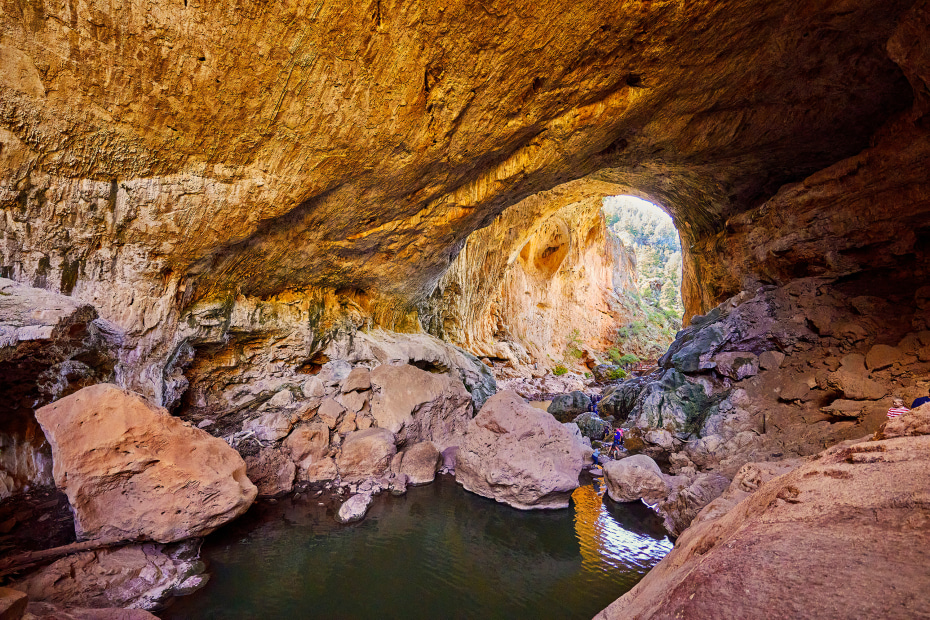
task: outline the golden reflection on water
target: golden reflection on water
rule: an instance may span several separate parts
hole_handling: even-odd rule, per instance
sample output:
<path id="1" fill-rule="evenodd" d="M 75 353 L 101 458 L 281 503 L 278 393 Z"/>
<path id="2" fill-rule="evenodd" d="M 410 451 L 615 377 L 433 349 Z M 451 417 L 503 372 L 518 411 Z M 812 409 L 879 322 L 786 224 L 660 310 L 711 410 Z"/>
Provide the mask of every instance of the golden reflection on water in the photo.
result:
<path id="1" fill-rule="evenodd" d="M 583 569 L 606 571 L 636 567 L 648 567 L 655 563 L 655 556 L 662 557 L 673 544 L 666 538 L 663 542 L 622 528 L 608 512 L 602 496 L 595 487 L 604 488 L 603 479 L 599 479 L 594 485 L 584 485 L 577 488 L 572 495 L 575 513 L 574 517 L 575 531 L 579 543 Z"/>

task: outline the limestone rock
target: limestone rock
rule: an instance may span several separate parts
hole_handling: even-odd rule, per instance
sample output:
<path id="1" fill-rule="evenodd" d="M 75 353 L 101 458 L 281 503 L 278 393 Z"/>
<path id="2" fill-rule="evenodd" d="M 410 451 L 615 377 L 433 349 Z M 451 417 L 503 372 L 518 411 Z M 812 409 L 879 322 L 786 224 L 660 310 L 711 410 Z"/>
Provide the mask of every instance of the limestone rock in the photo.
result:
<path id="1" fill-rule="evenodd" d="M 387 471 L 396 452 L 395 437 L 391 431 L 385 428 L 372 428 L 351 432 L 347 435 L 341 447 L 341 451 L 336 460 L 339 473 L 344 479 L 358 478 L 382 474 Z"/>
<path id="2" fill-rule="evenodd" d="M 249 478 L 256 486 L 260 497 L 273 497 L 290 492 L 293 488 L 297 467 L 287 452 L 278 448 L 264 448 L 256 455 L 246 457 L 247 474 Z"/>
<path id="3" fill-rule="evenodd" d="M 665 499 L 668 495 L 670 490 L 658 465 L 648 456 L 640 454 L 605 463 L 604 470 L 608 494 L 613 501 L 624 502 L 630 502 L 642 499 L 648 503 L 653 504 Z"/>
<path id="4" fill-rule="evenodd" d="M 256 497 L 257 488 L 247 479 L 242 458 L 224 442 L 186 424 L 163 409 L 154 408 L 139 396 L 111 385 L 101 384 L 85 388 L 37 411 L 36 415 L 52 447 L 56 484 L 67 494 L 75 514 L 75 526 L 79 538 L 152 539 L 163 543 L 203 535 L 246 511 Z"/>
<path id="5" fill-rule="evenodd" d="M 23 615 L 29 602 L 28 595 L 24 592 L 5 587 L 0 587 L 0 620 L 19 620 Z"/>
<path id="6" fill-rule="evenodd" d="M 924 568 L 930 541 L 930 529 L 914 525 L 927 517 L 924 502 L 930 483 L 930 436 L 915 436 L 835 446 L 795 470 L 761 484 L 755 492 L 720 516 L 713 501 L 678 539 L 673 550 L 637 586 L 595 617 L 599 620 L 648 617 L 719 618 L 827 617 L 836 618 L 882 617 L 904 620 L 927 605 L 930 577 Z M 709 511 L 718 513 L 715 518 L 703 518 Z"/>
<path id="7" fill-rule="evenodd" d="M 198 559 L 199 543 L 190 541 L 171 545 L 145 544 L 83 552 L 64 557 L 16 582 L 15 587 L 27 593 L 31 602 L 42 602 L 71 607 L 100 608 L 129 607 L 153 610 L 170 597 L 193 592 L 207 583 L 204 564 Z"/>
<path id="8" fill-rule="evenodd" d="M 568 507 L 570 494 L 578 485 L 578 477 L 582 467 L 581 448 L 568 431 L 549 414 L 533 407 L 513 392 L 500 392 L 488 400 L 477 416 L 470 422 L 456 459 L 456 481 L 470 491 L 522 509 Z"/>
<path id="9" fill-rule="evenodd" d="M 285 440 L 283 446 L 289 450 L 293 461 L 299 463 L 308 457 L 321 458 L 329 451 L 329 429 L 322 423 L 298 424 Z"/>
<path id="10" fill-rule="evenodd" d="M 553 399 L 547 410 L 551 414 L 560 422 L 568 422 L 572 421 L 580 414 L 589 410 L 591 405 L 591 399 L 585 393 L 578 391 L 573 391 L 566 394 L 560 394 Z"/>
<path id="11" fill-rule="evenodd" d="M 270 442 L 274 442 L 284 438 L 291 432 L 292 425 L 288 417 L 278 412 L 264 414 L 258 418 L 250 421 L 245 424 L 244 428 L 253 432 L 255 437 L 261 441 Z"/>
<path id="12" fill-rule="evenodd" d="M 716 370 L 723 375 L 738 381 L 757 374 L 759 370 L 759 360 L 757 356 L 751 353 L 735 352 L 718 353 L 714 358 L 716 365 Z"/>
<path id="13" fill-rule="evenodd" d="M 317 376 L 311 376 L 302 384 L 302 392 L 306 398 L 322 398 L 325 393 L 325 389 L 321 379 Z"/>
<path id="14" fill-rule="evenodd" d="M 372 495 L 367 493 L 360 493 L 350 497 L 343 503 L 338 512 L 337 519 L 340 523 L 348 523 L 362 520 L 372 502 Z"/>
<path id="15" fill-rule="evenodd" d="M 371 389 L 370 372 L 367 368 L 361 367 L 357 367 L 352 370 L 343 382 L 340 389 L 344 393 L 355 391 L 363 391 Z"/>
<path id="16" fill-rule="evenodd" d="M 442 455 L 432 442 L 424 441 L 413 445 L 400 452 L 394 458 L 390 469 L 395 473 L 406 475 L 410 485 L 421 485 L 433 482 L 438 467 L 442 461 Z"/>
<path id="17" fill-rule="evenodd" d="M 431 441 L 441 450 L 457 443 L 472 415 L 472 400 L 461 381 L 445 374 L 434 374 L 409 365 L 381 365 L 372 370 L 370 375 L 373 392 L 371 403 L 371 411 L 376 426 L 394 432 L 400 445 L 425 440 Z"/>
<path id="18" fill-rule="evenodd" d="M 785 358 L 785 354 L 779 351 L 769 350 L 771 351 L 765 351 L 759 354 L 759 366 L 765 370 L 774 370 L 780 368 Z"/>

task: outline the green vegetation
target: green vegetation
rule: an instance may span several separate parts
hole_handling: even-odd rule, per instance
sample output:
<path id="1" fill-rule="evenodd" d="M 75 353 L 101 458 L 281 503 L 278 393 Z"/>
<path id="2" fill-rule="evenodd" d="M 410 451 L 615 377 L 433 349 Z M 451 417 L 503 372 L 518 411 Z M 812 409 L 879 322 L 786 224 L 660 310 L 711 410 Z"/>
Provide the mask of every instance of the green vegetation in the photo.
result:
<path id="1" fill-rule="evenodd" d="M 567 374 L 568 370 L 566 366 L 560 363 L 554 367 L 553 371 L 552 371 L 554 375 L 559 376 Z"/>
<path id="2" fill-rule="evenodd" d="M 624 379 L 628 376 L 626 371 L 619 368 L 617 368 L 610 371 L 608 375 L 609 379 L 614 380 Z"/>
<path id="3" fill-rule="evenodd" d="M 584 344 L 582 340 L 578 329 L 574 329 L 568 339 L 565 349 L 565 358 L 578 360 L 582 358 L 584 354 L 582 348 Z"/>

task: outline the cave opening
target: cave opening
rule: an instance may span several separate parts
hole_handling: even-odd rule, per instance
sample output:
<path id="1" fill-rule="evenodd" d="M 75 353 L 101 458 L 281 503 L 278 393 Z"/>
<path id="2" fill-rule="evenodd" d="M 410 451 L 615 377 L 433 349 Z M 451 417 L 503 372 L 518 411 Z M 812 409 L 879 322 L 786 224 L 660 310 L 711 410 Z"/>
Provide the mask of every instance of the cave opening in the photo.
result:
<path id="1" fill-rule="evenodd" d="M 683 267 L 681 238 L 672 218 L 663 207 L 638 196 L 623 194 L 603 197 L 602 208 L 609 234 L 615 237 L 624 247 L 621 257 L 625 254 L 633 259 L 620 267 L 632 270 L 631 285 L 621 292 L 626 313 L 625 322 L 618 327 L 616 343 L 607 353 L 616 360 L 623 359 L 655 360 L 667 349 L 681 325 L 684 312 L 681 292 Z"/>

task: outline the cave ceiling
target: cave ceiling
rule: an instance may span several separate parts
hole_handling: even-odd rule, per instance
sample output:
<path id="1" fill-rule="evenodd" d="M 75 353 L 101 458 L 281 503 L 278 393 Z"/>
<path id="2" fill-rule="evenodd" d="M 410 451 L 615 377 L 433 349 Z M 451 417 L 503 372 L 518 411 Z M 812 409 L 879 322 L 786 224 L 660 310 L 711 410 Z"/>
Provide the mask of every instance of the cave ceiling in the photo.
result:
<path id="1" fill-rule="evenodd" d="M 718 233 L 728 218 L 761 204 L 782 186 L 862 150 L 881 123 L 910 105 L 912 89 L 884 47 L 910 0 L 819 0 L 801 3 L 769 0 L 572 2 L 542 0 L 350 1 L 334 0 L 199 2 L 1 0 L 0 5 L 0 147 L 1 205 L 12 214 L 27 202 L 54 214 L 6 235 L 8 262 L 10 237 L 18 235 L 19 261 L 33 260 L 24 248 L 87 265 L 103 247 L 133 248 L 140 261 L 132 276 L 183 279 L 186 303 L 236 292 L 263 297 L 307 286 L 363 290 L 416 302 L 427 296 L 471 233 L 528 196 L 580 179 L 650 197 L 666 206 L 690 242 Z"/>

